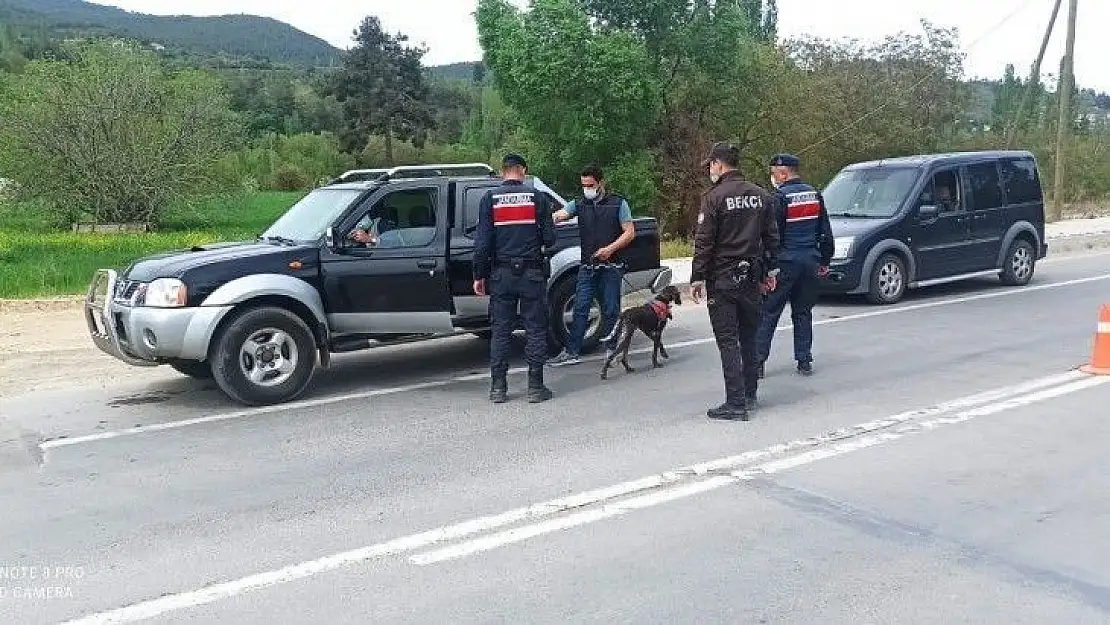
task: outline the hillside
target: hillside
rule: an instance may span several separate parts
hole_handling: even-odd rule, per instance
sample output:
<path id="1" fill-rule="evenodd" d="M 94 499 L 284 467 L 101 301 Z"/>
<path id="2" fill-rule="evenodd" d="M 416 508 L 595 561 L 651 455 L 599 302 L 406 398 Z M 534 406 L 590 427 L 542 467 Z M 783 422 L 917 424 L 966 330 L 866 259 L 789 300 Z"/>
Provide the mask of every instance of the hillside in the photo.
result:
<path id="1" fill-rule="evenodd" d="M 232 15 L 209 17 L 177 16 L 157 16 L 131 12 L 79 0 L 0 0 L 0 23 L 44 29 L 53 37 L 75 37 L 95 35 L 113 35 L 162 46 L 172 53 L 216 59 L 243 59 L 256 62 L 308 66 L 327 66 L 337 62 L 341 51 L 325 41 L 275 19 L 246 15 Z"/>

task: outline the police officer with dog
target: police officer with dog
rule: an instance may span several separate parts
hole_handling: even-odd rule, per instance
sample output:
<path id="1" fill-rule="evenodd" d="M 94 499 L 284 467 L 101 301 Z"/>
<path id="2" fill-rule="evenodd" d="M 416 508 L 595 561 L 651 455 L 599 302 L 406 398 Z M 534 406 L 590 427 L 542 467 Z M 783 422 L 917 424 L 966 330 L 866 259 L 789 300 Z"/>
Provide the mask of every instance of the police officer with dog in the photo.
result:
<path id="1" fill-rule="evenodd" d="M 547 347 L 547 316 L 546 285 L 549 272 L 547 252 L 556 242 L 555 228 L 547 196 L 525 182 L 527 163 L 521 155 L 509 153 L 502 160 L 502 184 L 486 193 L 480 203 L 473 258 L 474 290 L 477 295 L 490 295 L 490 314 L 492 327 L 490 400 L 497 404 L 507 401 L 507 378 L 509 345 L 519 306 L 526 333 L 526 359 L 528 363 L 528 402 L 535 403 L 551 400 L 552 392 L 544 385 L 543 370 Z"/>
<path id="2" fill-rule="evenodd" d="M 740 149 L 730 144 L 716 143 L 703 164 L 707 168 L 713 185 L 703 196 L 698 217 L 691 274 L 692 297 L 696 303 L 706 294 L 711 325 L 720 354 L 726 393 L 725 403 L 706 412 L 709 418 L 727 420 L 749 420 L 749 410 L 755 407 L 758 383 L 755 336 L 759 326 L 761 291 L 774 292 L 776 285 L 779 240 L 778 223 L 773 214 L 773 198 L 769 193 L 751 182 L 743 180 L 739 171 Z"/>
<path id="3" fill-rule="evenodd" d="M 777 324 L 787 302 L 791 308 L 794 356 L 798 372 L 804 375 L 812 375 L 812 310 L 818 299 L 820 279 L 829 273 L 829 265 L 834 252 L 834 240 L 829 219 L 821 193 L 801 179 L 799 172 L 800 160 L 795 156 L 790 154 L 778 154 L 771 159 L 770 166 L 772 182 L 776 188 L 775 209 L 781 243 L 778 253 L 780 272 L 778 290 L 767 294 L 763 305 L 757 343 L 759 363 L 758 374 L 762 377 Z"/>

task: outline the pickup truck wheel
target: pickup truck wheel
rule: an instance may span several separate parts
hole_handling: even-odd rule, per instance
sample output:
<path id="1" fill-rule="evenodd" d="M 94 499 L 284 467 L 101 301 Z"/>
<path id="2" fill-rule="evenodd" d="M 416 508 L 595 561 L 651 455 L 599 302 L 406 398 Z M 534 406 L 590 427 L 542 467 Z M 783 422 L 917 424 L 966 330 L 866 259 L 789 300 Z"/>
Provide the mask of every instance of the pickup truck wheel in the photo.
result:
<path id="1" fill-rule="evenodd" d="M 549 333 L 551 346 L 554 351 L 560 350 L 567 344 L 573 320 L 573 312 L 576 296 L 576 280 L 572 278 L 560 280 L 554 287 L 549 297 Z M 588 316 L 587 326 L 582 345 L 581 352 L 586 353 L 592 351 L 600 343 L 601 331 L 600 302 L 595 297 Z"/>
<path id="2" fill-rule="evenodd" d="M 174 360 L 169 363 L 170 367 L 179 372 L 189 377 L 197 379 L 211 379 L 213 375 L 210 363 L 207 361 L 181 360 Z"/>
<path id="3" fill-rule="evenodd" d="M 219 387 L 231 398 L 248 405 L 264 405 L 286 402 L 300 395 L 310 383 L 316 362 L 317 352 L 312 332 L 300 317 L 285 309 L 265 307 L 246 310 L 234 318 L 219 335 L 211 357 L 213 376 Z"/>

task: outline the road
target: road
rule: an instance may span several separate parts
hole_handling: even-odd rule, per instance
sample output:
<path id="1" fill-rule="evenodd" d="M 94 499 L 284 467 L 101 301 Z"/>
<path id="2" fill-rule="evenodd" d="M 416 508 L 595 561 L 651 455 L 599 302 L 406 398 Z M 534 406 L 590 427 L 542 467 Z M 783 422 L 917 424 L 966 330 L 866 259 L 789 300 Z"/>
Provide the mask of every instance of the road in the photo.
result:
<path id="1" fill-rule="evenodd" d="M 646 352 L 633 357 L 637 372 L 598 380 L 596 360 L 548 374 L 557 399 L 537 406 L 522 401 L 524 375 L 510 377 L 510 404 L 488 405 L 483 342 L 471 338 L 344 356 L 302 401 L 278 408 L 238 409 L 204 383 L 165 378 L 132 387 L 36 393 L 4 400 L 3 418 L 43 448 L 20 459 L 9 448 L 0 469 L 0 622 L 382 622 L 707 622 L 770 623 L 885 622 L 1110 623 L 1110 456 L 1105 452 L 1110 380 L 1073 371 L 1088 359 L 1099 305 L 1110 299 L 1110 255 L 1063 258 L 1040 266 L 1033 285 L 1010 290 L 988 280 L 927 290 L 894 307 L 876 308 L 852 300 L 822 302 L 817 317 L 814 377 L 793 375 L 789 330 L 778 333 L 756 417 L 748 423 L 713 423 L 703 413 L 722 399 L 719 362 L 703 306 L 685 305 L 665 337 L 672 356 L 663 369 L 652 370 Z"/>

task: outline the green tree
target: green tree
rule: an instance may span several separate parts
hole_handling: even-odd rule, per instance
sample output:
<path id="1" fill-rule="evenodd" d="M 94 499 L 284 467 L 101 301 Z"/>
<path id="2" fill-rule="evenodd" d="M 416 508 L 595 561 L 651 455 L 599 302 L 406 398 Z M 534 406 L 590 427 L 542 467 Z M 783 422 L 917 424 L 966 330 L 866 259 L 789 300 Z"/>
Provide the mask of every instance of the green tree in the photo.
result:
<path id="1" fill-rule="evenodd" d="M 346 147 L 353 152 L 363 151 L 371 135 L 379 135 L 385 138 L 385 159 L 391 166 L 395 163 L 392 146 L 395 137 L 422 148 L 433 120 L 427 101 L 428 91 L 424 81 L 421 60 L 426 51 L 423 47 L 406 47 L 407 35 L 385 33 L 377 17 L 366 17 L 354 33 L 355 45 L 345 56 L 342 69 L 335 75 L 334 94 L 343 105 L 345 118 L 343 138 Z"/>
<path id="2" fill-rule="evenodd" d="M 630 33 L 592 29 L 589 18 L 575 0 L 536 0 L 526 15 L 506 0 L 480 0 L 476 14 L 480 42 L 485 52 L 485 62 L 502 97 L 518 117 L 526 133 L 541 153 L 532 155 L 539 170 L 565 187 L 578 183 L 573 173 L 589 162 L 607 163 L 626 153 L 648 147 L 661 109 L 662 87 L 650 68 L 650 59 L 643 43 Z"/>
<path id="3" fill-rule="evenodd" d="M 29 62 L 22 73 L 4 79 L 0 110 L 0 176 L 14 179 L 26 190 L 49 201 L 64 219 L 74 220 L 82 208 L 97 222 L 155 222 L 173 199 L 206 189 L 215 163 L 236 138 L 237 125 L 219 79 L 202 71 L 167 72 L 155 56 L 120 42 L 107 41 L 81 45 L 70 50 L 71 61 L 38 60 Z"/>

